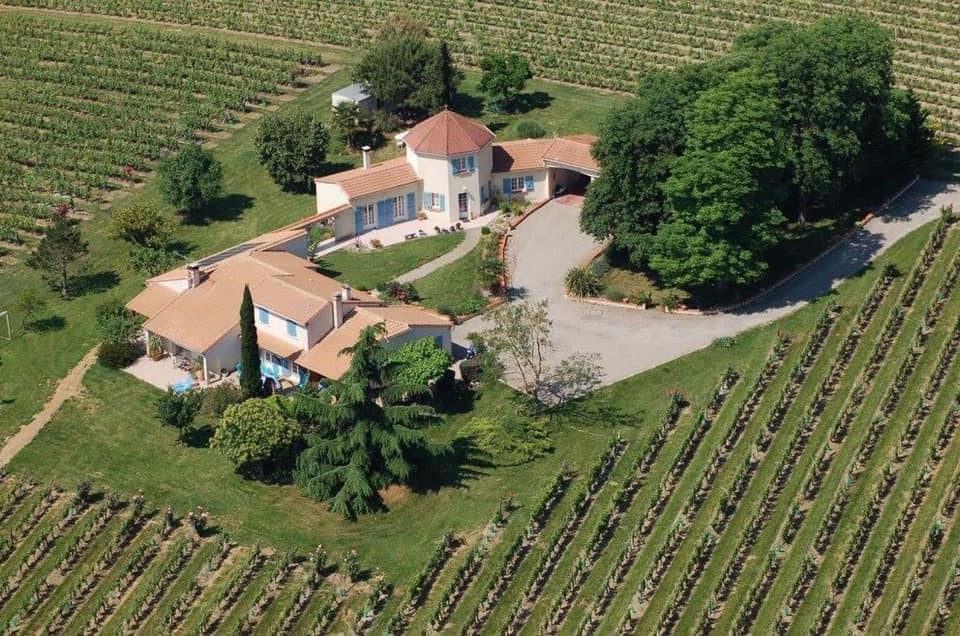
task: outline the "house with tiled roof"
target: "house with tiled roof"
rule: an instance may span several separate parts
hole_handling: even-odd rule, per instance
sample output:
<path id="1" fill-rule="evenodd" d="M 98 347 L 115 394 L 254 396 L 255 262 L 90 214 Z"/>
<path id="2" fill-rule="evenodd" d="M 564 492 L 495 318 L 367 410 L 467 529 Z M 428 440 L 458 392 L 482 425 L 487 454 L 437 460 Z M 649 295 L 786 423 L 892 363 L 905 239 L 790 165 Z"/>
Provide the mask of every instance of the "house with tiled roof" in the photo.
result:
<path id="1" fill-rule="evenodd" d="M 375 164 L 371 163 L 369 150 L 364 151 L 363 167 L 315 179 L 318 218 L 332 221 L 336 238 L 342 239 L 423 216 L 442 226 L 473 219 L 492 210 L 496 199 L 521 197 L 531 203 L 545 200 L 561 189 L 597 177 L 600 168 L 590 151 L 596 138 L 589 135 L 576 135 L 551 139 L 531 139 L 497 143 L 493 132 L 484 125 L 449 110 L 444 110 L 420 123 L 404 135 L 405 156 Z"/>
<path id="2" fill-rule="evenodd" d="M 244 286 L 251 289 L 261 362 L 260 372 L 265 376 L 299 385 L 309 380 L 339 379 L 349 366 L 350 357 L 340 352 L 355 343 L 362 328 L 377 324 L 385 326 L 384 345 L 388 350 L 425 336 L 447 351 L 451 351 L 451 323 L 447 318 L 415 306 L 389 306 L 367 293 L 356 290 L 320 273 L 316 265 L 306 259 L 310 227 L 320 221 L 315 216 L 268 233 L 191 264 L 147 280 L 145 289 L 127 304 L 129 309 L 145 317 L 144 333 L 171 356 L 181 356 L 200 363 L 202 371 L 201 379 L 211 379 L 235 369 L 240 361 L 239 312 Z"/>

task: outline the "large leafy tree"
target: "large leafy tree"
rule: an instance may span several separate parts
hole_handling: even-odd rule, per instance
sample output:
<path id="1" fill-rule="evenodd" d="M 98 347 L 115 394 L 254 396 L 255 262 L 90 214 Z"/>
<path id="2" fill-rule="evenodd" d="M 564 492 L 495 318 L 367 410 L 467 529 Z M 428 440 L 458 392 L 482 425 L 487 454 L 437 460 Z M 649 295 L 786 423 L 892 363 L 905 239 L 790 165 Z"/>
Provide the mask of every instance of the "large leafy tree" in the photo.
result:
<path id="1" fill-rule="evenodd" d="M 252 400 L 227 406 L 211 440 L 211 447 L 226 455 L 236 466 L 238 471 L 261 478 L 274 475 L 286 465 L 296 447 L 302 440 L 301 426 L 287 415 L 279 399 L 275 396 L 264 400 Z"/>
<path id="2" fill-rule="evenodd" d="M 780 239 L 779 230 L 786 221 L 777 206 L 782 198 L 783 173 L 786 163 L 783 134 L 773 81 L 752 68 L 730 73 L 721 84 L 704 92 L 689 109 L 687 146 L 684 155 L 675 162 L 671 176 L 663 186 L 670 214 L 658 231 L 650 264 L 669 284 L 687 286 L 715 285 L 721 287 L 756 282 L 766 271 L 766 252 Z"/>
<path id="3" fill-rule="evenodd" d="M 222 188 L 222 166 L 210 151 L 203 149 L 199 144 L 187 143 L 176 154 L 162 160 L 158 168 L 159 184 L 162 195 L 169 204 L 190 214 L 197 212 L 220 195 Z"/>
<path id="4" fill-rule="evenodd" d="M 58 289 L 64 298 L 69 297 L 71 280 L 74 266 L 88 254 L 88 243 L 83 239 L 79 228 L 75 223 L 63 216 L 59 215 L 54 218 L 52 225 L 45 232 L 43 237 L 26 261 L 29 267 L 40 270 L 50 285 Z"/>
<path id="5" fill-rule="evenodd" d="M 414 474 L 417 460 L 428 456 L 432 450 L 421 428 L 438 418 L 431 407 L 419 404 L 404 404 L 403 400 L 426 391 L 426 387 L 402 384 L 392 380 L 394 364 L 389 361 L 380 341 L 386 328 L 379 324 L 362 330 L 355 345 L 340 352 L 352 356 L 349 368 L 341 380 L 322 392 L 301 392 L 294 396 L 292 411 L 307 431 L 306 448 L 298 458 L 295 479 L 302 491 L 313 499 L 329 502 L 331 510 L 349 519 L 383 509 L 383 500 L 377 491 L 393 484 L 407 484 Z"/>
<path id="6" fill-rule="evenodd" d="M 379 107 L 405 114 L 415 115 L 435 111 L 452 102 L 462 75 L 453 63 L 445 42 L 431 41 L 429 30 L 418 22 L 402 18 L 386 25 L 373 42 L 354 70 L 354 79 L 364 84 Z"/>
<path id="7" fill-rule="evenodd" d="M 775 80 L 780 112 L 787 135 L 784 139 L 788 153 L 791 190 L 791 205 L 798 221 L 805 222 L 809 207 L 824 203 L 855 176 L 854 168 L 865 147 L 878 142 L 892 88 L 893 68 L 893 45 L 890 33 L 867 19 L 854 16 L 824 18 L 810 26 L 777 25 L 744 34 L 735 45 L 735 55 L 747 55 Z"/>
<path id="8" fill-rule="evenodd" d="M 287 190 L 309 191 L 315 177 L 320 175 L 326 160 L 326 154 L 329 141 L 329 133 L 318 115 L 299 109 L 286 113 L 276 113 L 268 115 L 261 121 L 254 142 L 258 158 L 273 180 Z"/>
<path id="9" fill-rule="evenodd" d="M 533 76 L 533 72 L 529 62 L 526 58 L 515 53 L 506 54 L 502 53 L 492 53 L 481 59 L 480 64 L 482 74 L 479 86 L 480 90 L 491 96 L 498 107 L 508 111 L 513 108 L 517 96 L 524 88 L 526 84 Z"/>
<path id="10" fill-rule="evenodd" d="M 613 237 L 614 246 L 627 254 L 631 262 L 638 267 L 646 265 L 651 238 L 666 215 L 666 206 L 661 184 L 670 176 L 673 163 L 684 151 L 686 135 L 685 109 L 697 96 L 710 77 L 710 69 L 704 66 L 689 66 L 673 71 L 655 71 L 647 75 L 638 88 L 636 96 L 607 116 L 592 152 L 603 168 L 600 174 L 588 187 L 581 217 L 581 229 L 600 240 Z"/>
<path id="11" fill-rule="evenodd" d="M 394 380 L 400 383 L 410 385 L 425 385 L 440 378 L 452 363 L 453 359 L 450 353 L 441 348 L 430 338 L 422 338 L 405 344 L 398 349 L 389 353 L 388 358 L 394 366 Z"/>
<path id="12" fill-rule="evenodd" d="M 112 212 L 107 229 L 107 235 L 111 238 L 122 240 L 134 246 L 141 247 L 166 247 L 173 239 L 177 224 L 173 217 L 164 214 L 152 206 L 141 204 L 135 204 Z"/>
<path id="13" fill-rule="evenodd" d="M 245 285 L 241 304 L 239 321 L 241 344 L 241 364 L 240 383 L 245 399 L 260 397 L 263 389 L 260 374 L 260 357 L 258 339 L 254 316 L 254 307 L 249 287 Z"/>

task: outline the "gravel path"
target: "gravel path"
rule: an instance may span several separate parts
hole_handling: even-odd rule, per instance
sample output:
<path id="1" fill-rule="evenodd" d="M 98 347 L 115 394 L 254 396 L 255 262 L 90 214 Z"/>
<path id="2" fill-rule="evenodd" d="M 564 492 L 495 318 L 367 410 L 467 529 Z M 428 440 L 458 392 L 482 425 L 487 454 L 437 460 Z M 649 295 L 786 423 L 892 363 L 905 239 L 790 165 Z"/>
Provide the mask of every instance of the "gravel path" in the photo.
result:
<path id="1" fill-rule="evenodd" d="M 709 345 L 716 337 L 729 336 L 784 316 L 826 293 L 845 279 L 857 273 L 891 245 L 914 229 L 938 217 L 941 205 L 952 203 L 960 210 L 960 185 L 921 180 L 881 217 L 874 219 L 842 245 L 780 287 L 751 304 L 731 312 L 705 316 L 685 316 L 576 302 L 564 297 L 563 278 L 566 271 L 587 257 L 597 244 L 579 230 L 579 205 L 554 201 L 537 211 L 514 231 L 509 244 L 510 261 L 515 263 L 511 280 L 515 297 L 549 302 L 556 348 L 552 356 L 554 362 L 576 351 L 598 354 L 606 373 L 604 383 L 609 384 L 652 368 Z M 479 317 L 454 328 L 454 343 L 466 347 L 468 334 L 484 328 L 483 318 Z"/>

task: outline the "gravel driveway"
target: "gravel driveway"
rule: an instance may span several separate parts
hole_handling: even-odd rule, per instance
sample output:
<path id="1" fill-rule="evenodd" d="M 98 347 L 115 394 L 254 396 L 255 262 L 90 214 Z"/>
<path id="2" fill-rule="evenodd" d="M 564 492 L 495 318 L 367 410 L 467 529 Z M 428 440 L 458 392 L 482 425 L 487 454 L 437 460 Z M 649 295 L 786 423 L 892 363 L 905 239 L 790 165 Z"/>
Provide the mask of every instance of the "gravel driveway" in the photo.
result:
<path id="1" fill-rule="evenodd" d="M 581 303 L 564 298 L 563 279 L 568 269 L 579 264 L 596 246 L 595 241 L 579 231 L 580 201 L 572 196 L 552 201 L 532 215 L 513 231 L 509 244 L 508 260 L 513 273 L 511 282 L 516 297 L 532 300 L 548 299 L 556 350 L 553 355 L 556 361 L 574 352 L 597 353 L 606 372 L 604 383 L 609 384 L 659 365 L 704 347 L 720 336 L 733 336 L 742 331 L 771 321 L 795 310 L 826 292 L 860 270 L 888 247 L 914 229 L 938 217 L 940 205 L 952 203 L 960 210 L 960 186 L 921 180 L 880 218 L 873 220 L 846 243 L 824 257 L 790 281 L 753 304 L 733 312 L 707 316 L 678 316 L 656 311 L 646 311 Z M 454 343 L 466 347 L 468 334 L 482 329 L 484 324 L 482 316 L 454 328 Z"/>

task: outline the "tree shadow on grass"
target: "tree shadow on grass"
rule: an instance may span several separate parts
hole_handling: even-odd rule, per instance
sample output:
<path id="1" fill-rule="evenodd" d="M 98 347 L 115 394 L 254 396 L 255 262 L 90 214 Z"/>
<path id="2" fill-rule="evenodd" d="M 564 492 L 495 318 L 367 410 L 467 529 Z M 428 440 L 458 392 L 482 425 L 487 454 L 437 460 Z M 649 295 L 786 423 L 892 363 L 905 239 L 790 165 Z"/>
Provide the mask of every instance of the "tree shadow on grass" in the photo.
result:
<path id="1" fill-rule="evenodd" d="M 72 295 L 77 296 L 82 296 L 90 294 L 97 294 L 105 292 L 117 286 L 120 281 L 120 275 L 114 270 L 101 270 L 103 271 L 80 274 L 74 277 L 71 282 Z"/>
<path id="2" fill-rule="evenodd" d="M 582 399 L 568 402 L 552 410 L 547 414 L 554 423 L 569 425 L 578 429 L 589 429 L 623 427 L 631 427 L 637 425 L 638 415 L 627 414 L 622 409 L 594 401 Z"/>
<path id="3" fill-rule="evenodd" d="M 203 426 L 192 428 L 186 431 L 183 436 L 183 443 L 187 446 L 193 448 L 209 448 L 210 440 L 215 432 L 212 426 L 208 425 Z"/>
<path id="4" fill-rule="evenodd" d="M 452 107 L 454 111 L 467 117 L 477 119 L 483 115 L 485 108 L 485 100 L 482 96 L 458 92 L 455 97 Z"/>
<path id="5" fill-rule="evenodd" d="M 331 265 L 329 261 L 322 258 L 315 261 L 315 263 L 318 273 L 331 278 L 337 278 L 342 275 L 341 271 Z"/>
<path id="6" fill-rule="evenodd" d="M 474 480 L 486 474 L 482 469 L 488 469 L 496 467 L 469 438 L 457 438 L 446 448 L 430 457 L 424 458 L 419 463 L 419 467 L 409 485 L 413 491 L 421 494 L 436 492 L 445 487 L 463 488 L 467 481 Z"/>
<path id="7" fill-rule="evenodd" d="M 63 316 L 56 315 L 34 320 L 29 322 L 25 325 L 25 329 L 37 333 L 43 333 L 61 330 L 66 326 L 67 321 Z"/>
<path id="8" fill-rule="evenodd" d="M 524 114 L 534 110 L 547 109 L 552 103 L 554 98 L 549 94 L 543 91 L 536 91 L 532 92 L 519 94 L 514 98 L 513 105 L 513 112 L 520 114 Z"/>
<path id="9" fill-rule="evenodd" d="M 235 221 L 242 217 L 243 213 L 254 205 L 255 199 L 245 194 L 233 193 L 216 199 L 199 211 L 184 216 L 184 224 L 195 226 L 205 226 L 215 222 Z"/>

